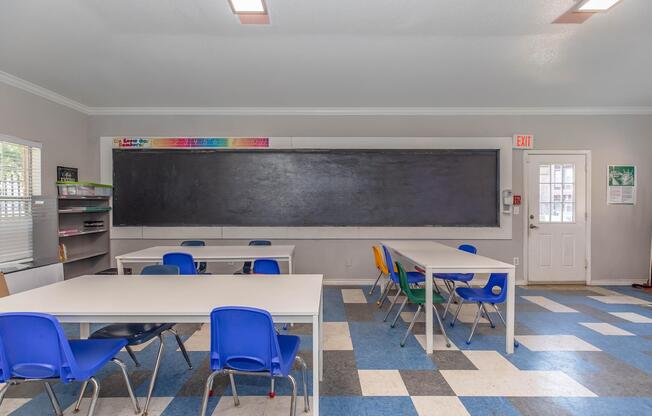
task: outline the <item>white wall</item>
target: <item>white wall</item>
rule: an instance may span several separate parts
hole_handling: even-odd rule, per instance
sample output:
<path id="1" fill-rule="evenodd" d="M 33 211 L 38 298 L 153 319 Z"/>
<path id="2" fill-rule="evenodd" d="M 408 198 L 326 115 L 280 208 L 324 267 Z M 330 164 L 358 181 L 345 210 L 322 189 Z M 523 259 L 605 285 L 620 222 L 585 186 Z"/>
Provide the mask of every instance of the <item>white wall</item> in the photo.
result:
<path id="1" fill-rule="evenodd" d="M 593 226 L 592 233 L 592 277 L 593 281 L 622 279 L 623 283 L 635 279 L 643 279 L 647 276 L 652 226 L 652 192 L 649 184 L 652 179 L 652 116 L 377 116 L 255 116 L 91 116 L 89 128 L 94 164 L 99 166 L 99 138 L 103 136 L 137 135 L 148 136 L 214 136 L 383 137 L 497 137 L 523 133 L 535 134 L 535 149 L 559 149 L 592 150 L 592 193 Z M 329 279 L 348 279 L 371 278 L 376 276 L 370 248 L 376 241 L 366 240 L 306 240 L 276 241 L 296 243 L 296 272 L 324 272 Z M 606 164 L 637 164 L 639 171 L 638 201 L 636 206 L 609 206 L 605 204 L 606 194 L 605 176 Z M 485 240 L 473 241 L 482 253 L 509 262 L 515 257 L 522 257 L 523 233 L 522 214 L 515 217 L 512 240 Z M 113 256 L 139 248 L 161 243 L 172 244 L 176 241 L 136 240 L 114 240 L 112 244 Z M 517 152 L 514 156 L 513 188 L 517 194 L 523 194 L 523 183 L 521 175 L 522 155 Z M 241 241 L 221 240 L 210 244 L 245 243 Z M 522 267 L 517 267 L 517 279 L 523 277 Z M 460 242 L 449 240 L 447 244 L 455 245 Z"/>
<path id="2" fill-rule="evenodd" d="M 88 140 L 88 116 L 79 112 L 0 82 L 0 134 L 3 134 L 42 143 L 42 177 L 43 191 L 46 196 L 56 196 L 56 166 L 78 167 L 80 180 L 94 181 L 98 178 L 99 171 L 95 164 L 95 155 L 91 152 L 94 148 Z"/>

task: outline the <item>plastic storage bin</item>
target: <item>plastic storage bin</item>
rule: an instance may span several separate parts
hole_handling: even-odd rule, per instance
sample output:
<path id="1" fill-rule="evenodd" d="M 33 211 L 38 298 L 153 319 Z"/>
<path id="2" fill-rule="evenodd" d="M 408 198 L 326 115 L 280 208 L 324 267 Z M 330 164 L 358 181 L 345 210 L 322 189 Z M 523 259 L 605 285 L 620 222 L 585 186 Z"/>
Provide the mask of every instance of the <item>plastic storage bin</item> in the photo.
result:
<path id="1" fill-rule="evenodd" d="M 59 196 L 97 196 L 110 197 L 112 194 L 112 186 L 108 185 L 86 182 L 57 182 L 58 192 Z"/>

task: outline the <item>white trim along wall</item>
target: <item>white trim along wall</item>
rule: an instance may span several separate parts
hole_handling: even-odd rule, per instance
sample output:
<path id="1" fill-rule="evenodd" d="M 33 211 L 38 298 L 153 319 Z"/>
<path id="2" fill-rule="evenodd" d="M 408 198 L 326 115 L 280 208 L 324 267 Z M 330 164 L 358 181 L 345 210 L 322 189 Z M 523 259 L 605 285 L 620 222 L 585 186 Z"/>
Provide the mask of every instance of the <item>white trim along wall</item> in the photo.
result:
<path id="1" fill-rule="evenodd" d="M 111 239 L 247 239 L 263 237 L 273 239 L 380 239 L 386 238 L 401 239 L 451 239 L 506 240 L 512 239 L 512 215 L 500 212 L 500 226 L 491 228 L 481 227 L 219 227 L 111 227 Z M 418 138 L 366 137 L 269 137 L 270 149 L 458 149 L 496 149 L 500 151 L 499 169 L 500 191 L 512 190 L 512 137 L 443 138 L 425 137 Z M 102 183 L 112 184 L 113 172 L 112 153 L 114 137 L 101 137 L 100 142 L 100 179 Z"/>

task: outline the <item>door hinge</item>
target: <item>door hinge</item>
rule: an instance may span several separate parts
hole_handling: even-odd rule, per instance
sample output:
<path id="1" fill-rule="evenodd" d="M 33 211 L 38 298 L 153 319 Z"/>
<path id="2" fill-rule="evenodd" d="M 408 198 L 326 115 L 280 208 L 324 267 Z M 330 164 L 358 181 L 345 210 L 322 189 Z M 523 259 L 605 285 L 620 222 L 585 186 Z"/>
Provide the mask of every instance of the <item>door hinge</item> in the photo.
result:
<path id="1" fill-rule="evenodd" d="M 588 269 L 588 260 L 589 259 L 585 258 L 585 262 L 584 267 L 586 269 Z"/>
<path id="2" fill-rule="evenodd" d="M 585 220 L 588 220 L 588 212 L 585 212 Z"/>

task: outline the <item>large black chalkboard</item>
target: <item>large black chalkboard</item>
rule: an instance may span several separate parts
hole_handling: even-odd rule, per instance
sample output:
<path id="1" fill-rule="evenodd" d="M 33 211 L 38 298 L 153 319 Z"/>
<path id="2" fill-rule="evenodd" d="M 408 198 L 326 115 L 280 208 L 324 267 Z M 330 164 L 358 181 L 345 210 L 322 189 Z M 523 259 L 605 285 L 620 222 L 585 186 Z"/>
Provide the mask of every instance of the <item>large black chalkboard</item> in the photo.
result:
<path id="1" fill-rule="evenodd" d="M 113 218 L 114 226 L 181 226 L 185 225 L 264 226 L 470 226 L 499 227 L 499 150 L 270 150 L 246 151 L 200 150 L 117 150 L 113 152 L 114 185 Z"/>

